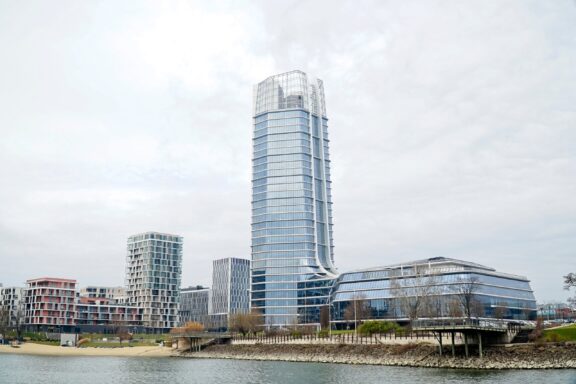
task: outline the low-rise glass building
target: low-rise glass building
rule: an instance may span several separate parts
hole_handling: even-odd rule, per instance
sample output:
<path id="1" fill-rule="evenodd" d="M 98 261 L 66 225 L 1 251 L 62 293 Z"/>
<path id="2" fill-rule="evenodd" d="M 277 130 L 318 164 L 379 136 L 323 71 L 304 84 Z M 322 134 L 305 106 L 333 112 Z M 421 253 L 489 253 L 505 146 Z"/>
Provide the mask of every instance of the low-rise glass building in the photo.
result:
<path id="1" fill-rule="evenodd" d="M 334 285 L 331 296 L 331 322 L 337 328 L 346 328 L 365 320 L 374 319 L 393 320 L 405 322 L 418 318 L 484 317 L 520 320 L 532 320 L 536 318 L 536 301 L 528 279 L 520 276 L 501 273 L 492 268 L 469 262 L 441 257 L 427 259 L 401 264 L 354 271 L 341 274 Z"/>

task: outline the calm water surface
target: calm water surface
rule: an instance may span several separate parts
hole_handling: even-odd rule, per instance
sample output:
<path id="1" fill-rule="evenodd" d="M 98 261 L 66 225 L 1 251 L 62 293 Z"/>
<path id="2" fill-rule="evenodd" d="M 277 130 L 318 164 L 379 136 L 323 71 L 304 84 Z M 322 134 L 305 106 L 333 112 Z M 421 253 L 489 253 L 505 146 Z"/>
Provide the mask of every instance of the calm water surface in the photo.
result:
<path id="1" fill-rule="evenodd" d="M 267 362 L 224 360 L 207 360 L 167 358 L 73 357 L 54 357 L 15 355 L 0 355 L 0 383 L 20 384 L 39 383 L 89 384 L 94 383 L 117 383 L 138 384 L 142 383 L 165 384 L 197 383 L 208 384 L 234 384 L 295 383 L 316 384 L 351 383 L 358 384 L 381 383 L 424 383 L 428 384 L 443 383 L 491 383 L 524 384 L 561 383 L 576 384 L 576 370 L 500 371 L 481 371 L 372 366 L 357 366 L 333 364 Z"/>

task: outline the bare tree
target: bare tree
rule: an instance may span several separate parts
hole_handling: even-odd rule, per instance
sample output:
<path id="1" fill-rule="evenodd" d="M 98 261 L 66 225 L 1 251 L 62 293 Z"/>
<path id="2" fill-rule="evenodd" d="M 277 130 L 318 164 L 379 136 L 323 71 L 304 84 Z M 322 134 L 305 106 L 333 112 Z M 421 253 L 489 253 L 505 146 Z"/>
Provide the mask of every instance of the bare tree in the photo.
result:
<path id="1" fill-rule="evenodd" d="M 570 273 L 565 276 L 564 277 L 564 287 L 567 291 L 571 288 L 576 287 L 576 274 L 574 273 Z M 568 299 L 568 303 L 573 306 L 576 306 L 576 296 L 575 296 Z"/>
<path id="2" fill-rule="evenodd" d="M 347 306 L 344 311 L 344 318 L 348 323 L 353 322 L 356 330 L 358 322 L 362 320 L 369 319 L 371 312 L 369 304 L 364 294 L 359 294 L 355 293 L 350 302 Z"/>
<path id="3" fill-rule="evenodd" d="M 262 328 L 262 323 L 263 317 L 256 311 L 254 310 L 250 313 L 239 313 L 231 315 L 230 320 L 229 329 L 235 332 L 239 332 L 244 336 L 250 333 L 255 333 Z"/>
<path id="4" fill-rule="evenodd" d="M 457 299 L 461 306 L 464 316 L 469 319 L 473 317 L 481 316 L 482 308 L 481 303 L 476 298 L 476 293 L 480 287 L 480 282 L 478 277 L 474 276 L 470 276 L 464 279 L 459 279 L 453 287 L 456 299 Z"/>
<path id="5" fill-rule="evenodd" d="M 568 290 L 569 289 L 572 287 L 576 287 L 576 274 L 574 273 L 570 273 L 564 276 L 564 288 Z"/>
<path id="6" fill-rule="evenodd" d="M 436 305 L 431 298 L 438 293 L 437 279 L 435 275 L 431 273 L 426 267 L 416 267 L 413 273 L 391 281 L 391 288 L 393 289 L 402 313 L 412 321 L 437 310 L 441 312 L 441 306 Z"/>
<path id="7" fill-rule="evenodd" d="M 3 305 L 1 306 L 0 307 L 0 334 L 2 339 L 6 339 L 7 337 L 7 332 L 9 331 L 10 327 L 10 323 L 11 317 L 10 310 L 8 306 Z"/>
<path id="8" fill-rule="evenodd" d="M 330 326 L 330 313 L 329 306 L 327 305 L 323 305 L 325 306 L 320 307 L 320 323 L 321 329 L 328 329 Z"/>
<path id="9" fill-rule="evenodd" d="M 507 304 L 503 302 L 498 302 L 494 308 L 493 313 L 493 314 L 496 319 L 503 319 L 505 316 L 507 312 L 506 305 Z"/>
<path id="10" fill-rule="evenodd" d="M 17 339 L 19 340 L 22 338 L 22 334 L 23 328 L 25 321 L 25 311 L 23 302 L 20 302 L 16 307 L 13 313 L 12 314 L 12 323 L 16 332 Z"/>
<path id="11" fill-rule="evenodd" d="M 462 317 L 463 314 L 461 305 L 459 300 L 455 299 L 449 301 L 448 306 L 448 315 L 452 318 L 458 318 Z"/>

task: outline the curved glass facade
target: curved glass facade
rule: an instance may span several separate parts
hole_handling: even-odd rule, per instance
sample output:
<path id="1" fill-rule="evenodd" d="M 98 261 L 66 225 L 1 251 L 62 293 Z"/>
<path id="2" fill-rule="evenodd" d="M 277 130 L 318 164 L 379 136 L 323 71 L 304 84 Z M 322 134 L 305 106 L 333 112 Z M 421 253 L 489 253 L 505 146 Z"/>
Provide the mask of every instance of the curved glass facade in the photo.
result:
<path id="1" fill-rule="evenodd" d="M 302 71 L 294 71 L 267 78 L 255 87 L 254 114 L 252 200 L 252 226 L 251 305 L 264 315 L 266 326 L 277 326 L 319 322 L 319 307 L 327 304 L 330 289 L 337 273 L 334 264 L 334 254 L 328 129 L 322 80 L 308 78 Z"/>
<path id="2" fill-rule="evenodd" d="M 534 320 L 536 316 L 536 301 L 528 280 L 524 277 L 500 273 L 491 268 L 459 260 L 438 257 L 425 260 L 398 265 L 345 273 L 340 276 L 335 284 L 331 299 L 332 307 L 332 321 L 338 329 L 348 326 L 350 322 L 350 308 L 356 308 L 356 315 L 360 314 L 358 320 L 383 319 L 406 321 L 416 318 L 441 318 L 469 316 L 521 320 Z"/>

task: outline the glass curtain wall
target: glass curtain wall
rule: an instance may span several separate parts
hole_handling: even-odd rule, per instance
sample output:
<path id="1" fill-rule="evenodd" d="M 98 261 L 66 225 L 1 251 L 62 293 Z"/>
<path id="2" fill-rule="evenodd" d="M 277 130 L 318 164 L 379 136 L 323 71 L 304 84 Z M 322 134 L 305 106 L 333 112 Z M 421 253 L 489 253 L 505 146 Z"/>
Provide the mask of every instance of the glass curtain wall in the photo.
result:
<path id="1" fill-rule="evenodd" d="M 439 257 L 405 264 L 341 274 L 332 293 L 332 321 L 338 329 L 353 326 L 351 315 L 355 301 L 357 309 L 361 308 L 359 320 L 382 319 L 404 321 L 417 318 L 449 318 L 470 316 L 484 318 L 495 318 L 513 320 L 534 320 L 536 315 L 536 301 L 528 280 L 525 277 L 500 273 L 491 268 L 459 260 Z M 470 304 L 469 308 L 463 308 L 463 300 L 468 294 Z"/>
<path id="2" fill-rule="evenodd" d="M 255 86 L 253 154 L 252 205 L 252 226 L 251 305 L 263 315 L 267 326 L 278 326 L 318 322 L 320 307 L 327 304 L 330 288 L 337 272 L 334 266 L 334 254 L 328 129 L 322 81 L 310 78 L 302 71 L 293 71 L 268 78 Z"/>

